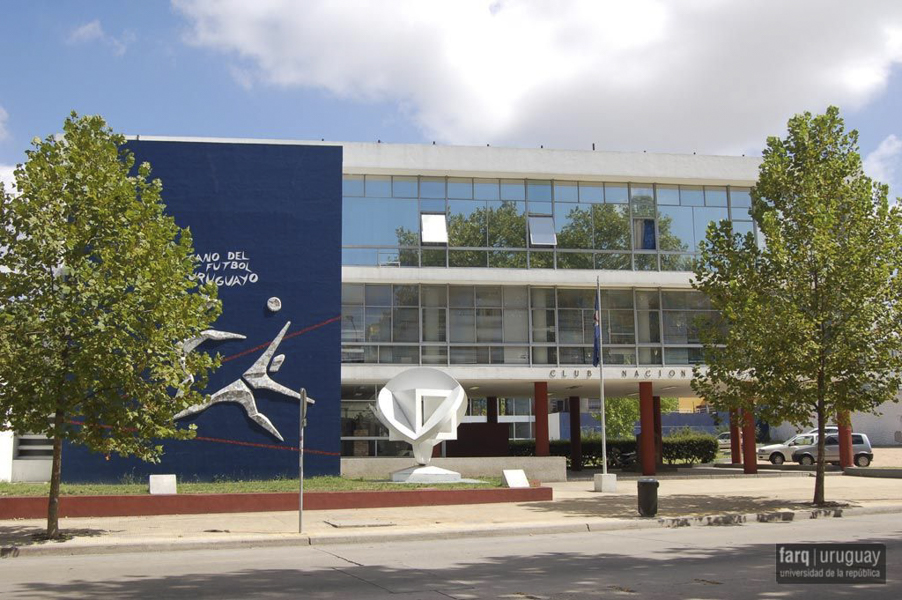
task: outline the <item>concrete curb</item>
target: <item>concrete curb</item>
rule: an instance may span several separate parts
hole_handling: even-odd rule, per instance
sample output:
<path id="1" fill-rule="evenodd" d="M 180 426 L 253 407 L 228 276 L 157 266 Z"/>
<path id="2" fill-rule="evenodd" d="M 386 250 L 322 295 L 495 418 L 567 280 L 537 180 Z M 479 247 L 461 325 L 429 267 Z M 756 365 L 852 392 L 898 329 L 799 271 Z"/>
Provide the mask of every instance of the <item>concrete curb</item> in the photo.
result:
<path id="1" fill-rule="evenodd" d="M 259 547 L 276 547 L 332 545 L 514 536 L 525 536 L 649 529 L 738 525 L 760 523 L 793 522 L 822 518 L 838 518 L 879 514 L 902 513 L 902 504 L 843 508 L 841 507 L 792 511 L 776 511 L 764 513 L 729 514 L 651 519 L 595 519 L 579 522 L 526 524 L 522 523 L 496 524 L 478 527 L 369 533 L 363 532 L 307 535 L 297 534 L 265 534 L 224 539 L 145 540 L 79 545 L 68 545 L 64 543 L 6 547 L 0 548 L 0 558 L 152 552 L 165 552 L 199 550 L 244 549 Z"/>

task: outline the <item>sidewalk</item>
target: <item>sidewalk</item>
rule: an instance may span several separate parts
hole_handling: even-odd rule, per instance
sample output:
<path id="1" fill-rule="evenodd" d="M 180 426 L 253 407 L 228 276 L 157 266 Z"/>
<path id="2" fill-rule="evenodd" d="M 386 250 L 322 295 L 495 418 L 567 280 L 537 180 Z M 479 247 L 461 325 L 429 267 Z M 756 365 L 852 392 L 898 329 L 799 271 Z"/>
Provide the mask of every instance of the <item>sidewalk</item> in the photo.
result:
<path id="1" fill-rule="evenodd" d="M 578 481 L 551 484 L 555 500 L 548 502 L 343 510 L 304 511 L 304 534 L 298 534 L 298 512 L 245 513 L 103 518 L 61 518 L 61 529 L 74 536 L 65 542 L 35 543 L 30 535 L 41 532 L 46 524 L 41 520 L 0 520 L 0 545 L 8 556 L 20 555 L 93 553 L 289 545 L 372 542 L 401 539 L 434 539 L 471 536 L 520 535 L 618 529 L 737 523 L 759 520 L 784 520 L 881 512 L 902 512 L 902 480 L 832 476 L 826 480 L 827 500 L 843 505 L 840 511 L 833 510 L 812 514 L 813 477 L 698 479 L 661 480 L 658 519 L 644 519 L 637 516 L 637 485 L 635 480 L 618 481 L 618 494 L 602 494 L 592 491 L 592 482 Z"/>

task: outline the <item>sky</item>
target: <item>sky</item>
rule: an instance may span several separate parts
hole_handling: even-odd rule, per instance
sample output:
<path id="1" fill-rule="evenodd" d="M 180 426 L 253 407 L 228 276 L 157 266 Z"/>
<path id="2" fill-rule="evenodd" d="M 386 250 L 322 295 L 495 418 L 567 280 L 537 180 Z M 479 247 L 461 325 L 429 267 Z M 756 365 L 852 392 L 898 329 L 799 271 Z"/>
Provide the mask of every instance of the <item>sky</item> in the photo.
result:
<path id="1" fill-rule="evenodd" d="M 127 134 L 481 145 L 612 150 L 759 156 L 769 135 L 785 135 L 785 123 L 793 114 L 839 106 L 848 129 L 857 129 L 867 174 L 891 186 L 891 195 L 902 195 L 902 1 L 849 2 L 841 0 L 631 0 L 623 2 L 588 0 L 253 0 L 102 1 L 0 0 L 0 178 L 7 181 L 34 137 L 57 133 L 69 111 L 102 115 L 114 130 Z"/>

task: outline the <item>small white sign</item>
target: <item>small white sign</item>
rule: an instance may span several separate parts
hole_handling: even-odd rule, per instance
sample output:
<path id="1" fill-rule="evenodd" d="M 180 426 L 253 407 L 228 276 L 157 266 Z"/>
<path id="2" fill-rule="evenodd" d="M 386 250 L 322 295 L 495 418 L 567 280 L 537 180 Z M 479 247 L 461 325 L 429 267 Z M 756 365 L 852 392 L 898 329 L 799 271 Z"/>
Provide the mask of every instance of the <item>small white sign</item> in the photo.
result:
<path id="1" fill-rule="evenodd" d="M 509 488 L 529 488 L 530 486 L 529 482 L 524 472 L 526 471 L 519 469 L 502 470 L 503 478 L 503 484 Z"/>
<path id="2" fill-rule="evenodd" d="M 164 475 L 150 475 L 149 480 L 149 493 L 152 495 L 172 495 L 177 494 L 177 490 L 176 475 L 172 474 L 168 474 Z"/>

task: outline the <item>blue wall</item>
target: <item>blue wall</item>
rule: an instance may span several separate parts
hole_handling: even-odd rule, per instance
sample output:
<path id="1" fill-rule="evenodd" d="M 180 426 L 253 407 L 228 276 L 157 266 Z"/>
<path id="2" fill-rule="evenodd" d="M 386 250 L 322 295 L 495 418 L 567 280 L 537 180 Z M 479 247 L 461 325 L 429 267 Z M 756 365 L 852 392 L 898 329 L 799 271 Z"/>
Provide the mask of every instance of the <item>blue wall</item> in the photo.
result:
<path id="1" fill-rule="evenodd" d="M 208 394 L 234 382 L 261 354 L 288 320 L 292 323 L 276 354 L 285 354 L 284 365 L 271 379 L 294 390 L 304 386 L 317 403 L 308 411 L 308 425 L 305 431 L 305 475 L 339 474 L 340 342 L 341 147 L 321 146 L 141 141 L 128 142 L 138 161 L 149 161 L 154 175 L 163 181 L 163 201 L 180 226 L 191 228 L 197 255 L 219 254 L 219 260 L 202 263 L 199 271 L 222 277 L 219 293 L 224 312 L 213 328 L 245 335 L 247 339 L 205 343 L 198 350 L 217 352 L 227 361 L 209 378 Z M 147 464 L 135 459 L 100 456 L 76 445 L 65 445 L 61 472 L 65 481 L 116 481 L 129 474 L 142 479 L 152 473 L 176 473 L 181 479 L 296 477 L 298 466 L 298 429 L 299 401 L 273 392 L 254 389 L 258 410 L 269 418 L 283 436 L 283 443 L 249 419 L 240 404 L 220 403 L 180 422 L 197 424 L 197 436 L 225 441 L 161 441 L 165 451 L 161 464 Z M 274 314 L 265 308 L 269 297 L 279 297 L 284 308 Z M 239 253 L 238 264 L 231 264 L 228 253 Z"/>

